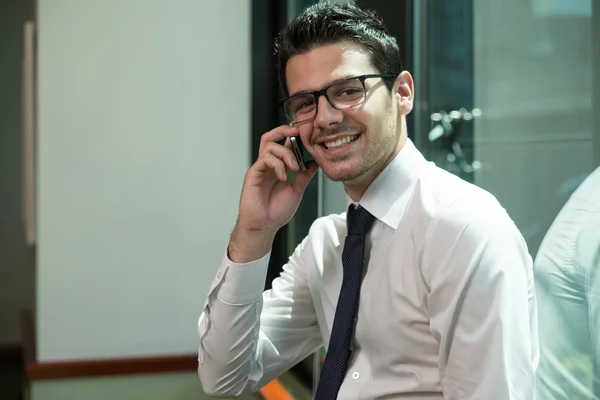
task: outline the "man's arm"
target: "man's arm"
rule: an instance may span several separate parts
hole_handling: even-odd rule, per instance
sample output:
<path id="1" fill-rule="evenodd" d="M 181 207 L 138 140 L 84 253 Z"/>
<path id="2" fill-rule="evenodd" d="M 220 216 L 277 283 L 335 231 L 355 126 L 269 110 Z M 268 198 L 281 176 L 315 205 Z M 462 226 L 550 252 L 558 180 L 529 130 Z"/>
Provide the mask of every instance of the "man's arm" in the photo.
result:
<path id="1" fill-rule="evenodd" d="M 242 264 L 232 263 L 226 255 L 209 292 L 198 325 L 200 339 L 198 372 L 204 391 L 212 396 L 233 396 L 256 391 L 316 350 L 322 342 L 307 281 L 306 264 L 312 253 L 308 236 L 297 248 L 279 277 L 273 281 L 272 289 L 263 293 L 270 253 L 258 260 Z"/>
<path id="2" fill-rule="evenodd" d="M 440 356 L 439 367 L 442 388 L 445 400 L 474 400 L 478 399 L 531 400 L 535 398 L 535 372 L 538 362 L 537 319 L 532 261 L 523 238 L 511 220 L 494 200 L 478 204 L 477 210 L 463 203 L 454 207 L 434 226 L 428 242 L 433 248 L 426 272 L 429 276 L 431 291 L 428 299 L 431 316 L 431 331 L 440 343 Z"/>

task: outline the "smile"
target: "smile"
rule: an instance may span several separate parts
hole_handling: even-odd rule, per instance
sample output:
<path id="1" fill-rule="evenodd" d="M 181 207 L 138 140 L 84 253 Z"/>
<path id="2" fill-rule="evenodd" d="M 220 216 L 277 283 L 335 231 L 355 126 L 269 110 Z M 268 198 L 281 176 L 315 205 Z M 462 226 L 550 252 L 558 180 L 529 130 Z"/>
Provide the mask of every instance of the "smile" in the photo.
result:
<path id="1" fill-rule="evenodd" d="M 354 136 L 349 136 L 330 142 L 325 142 L 324 145 L 327 149 L 331 149 L 349 144 L 358 138 L 358 135 L 352 135 Z"/>

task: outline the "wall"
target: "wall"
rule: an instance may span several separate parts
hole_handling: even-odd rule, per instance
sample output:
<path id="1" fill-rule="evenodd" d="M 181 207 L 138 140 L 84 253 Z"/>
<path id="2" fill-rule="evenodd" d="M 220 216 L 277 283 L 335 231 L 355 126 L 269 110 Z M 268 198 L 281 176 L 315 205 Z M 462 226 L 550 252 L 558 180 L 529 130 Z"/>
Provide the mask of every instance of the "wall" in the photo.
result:
<path id="1" fill-rule="evenodd" d="M 208 287 L 219 265 L 235 219 L 242 181 L 250 160 L 250 1 L 237 0 L 235 7 L 226 1 L 168 0 L 38 0 L 39 39 L 38 109 L 39 131 L 37 337 L 38 361 L 42 361 L 196 352 L 198 341 L 196 325 Z"/>
<path id="2" fill-rule="evenodd" d="M 21 76 L 22 67 L 21 60 L 23 48 L 23 25 L 28 15 L 28 5 L 26 1 L 18 0 L 5 0 L 0 3 L 0 162 L 0 345 L 20 343 L 19 313 L 25 304 L 28 293 L 25 286 L 26 268 L 26 249 L 21 214 Z"/>
<path id="3" fill-rule="evenodd" d="M 161 375 L 141 375 L 110 378 L 77 379 L 61 381 L 39 381 L 31 383 L 31 400 L 68 400 L 72 399 L 103 400 L 107 399 L 116 400 L 142 399 L 147 400 L 163 400 L 167 399 L 186 400 L 205 400 L 214 398 L 202 394 L 197 373 L 173 373 Z M 258 398 L 258 396 L 242 396 L 240 400 L 249 400 Z"/>

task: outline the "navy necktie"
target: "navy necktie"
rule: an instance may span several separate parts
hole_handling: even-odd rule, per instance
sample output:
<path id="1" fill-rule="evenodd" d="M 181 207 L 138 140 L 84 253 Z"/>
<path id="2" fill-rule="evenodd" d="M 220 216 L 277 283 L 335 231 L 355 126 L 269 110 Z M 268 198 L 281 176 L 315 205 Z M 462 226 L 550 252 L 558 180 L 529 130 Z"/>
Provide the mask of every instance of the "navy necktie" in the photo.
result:
<path id="1" fill-rule="evenodd" d="M 347 219 L 348 232 L 346 237 L 342 256 L 343 272 L 343 281 L 336 309 L 333 326 L 328 349 L 316 392 L 315 400 L 335 400 L 345 376 L 349 361 L 351 352 L 350 346 L 353 335 L 355 319 L 359 302 L 365 246 L 365 236 L 369 231 L 376 217 L 360 206 L 355 209 L 351 204 Z"/>

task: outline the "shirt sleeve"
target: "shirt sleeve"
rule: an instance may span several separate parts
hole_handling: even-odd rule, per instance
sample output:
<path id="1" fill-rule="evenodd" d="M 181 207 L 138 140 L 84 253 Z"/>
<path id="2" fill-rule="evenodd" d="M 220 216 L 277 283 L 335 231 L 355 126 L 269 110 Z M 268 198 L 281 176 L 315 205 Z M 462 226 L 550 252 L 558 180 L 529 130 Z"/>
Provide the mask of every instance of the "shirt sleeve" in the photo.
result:
<path id="1" fill-rule="evenodd" d="M 322 344 L 306 275 L 306 260 L 310 251 L 306 238 L 298 247 L 285 265 L 279 277 L 274 280 L 271 289 L 263 293 L 270 253 L 258 260 L 244 264 L 235 264 L 225 256 L 209 291 L 198 324 L 200 339 L 198 358 L 198 372 L 204 392 L 213 396 L 237 396 L 241 394 L 254 392 L 315 351 Z"/>
<path id="2" fill-rule="evenodd" d="M 439 343 L 439 371 L 444 398 L 448 400 L 500 399 L 507 400 L 530 400 L 535 398 L 535 373 L 539 357 L 537 330 L 537 317 L 532 262 L 524 240 L 512 221 L 500 206 L 489 202 L 475 207 L 464 204 L 453 207 L 439 219 L 428 240 L 432 255 L 426 270 L 430 284 L 428 303 L 431 317 L 430 330 Z"/>

